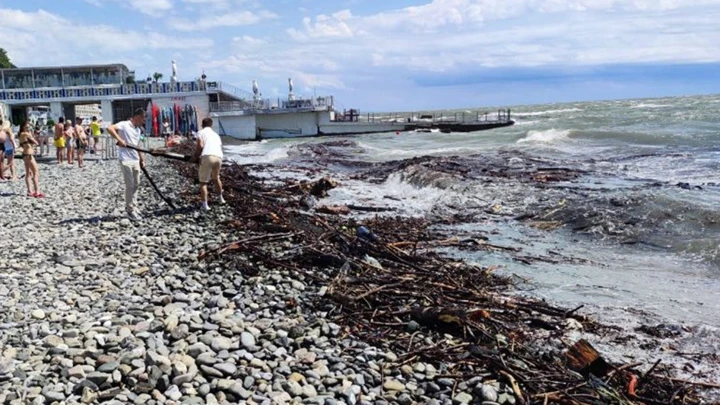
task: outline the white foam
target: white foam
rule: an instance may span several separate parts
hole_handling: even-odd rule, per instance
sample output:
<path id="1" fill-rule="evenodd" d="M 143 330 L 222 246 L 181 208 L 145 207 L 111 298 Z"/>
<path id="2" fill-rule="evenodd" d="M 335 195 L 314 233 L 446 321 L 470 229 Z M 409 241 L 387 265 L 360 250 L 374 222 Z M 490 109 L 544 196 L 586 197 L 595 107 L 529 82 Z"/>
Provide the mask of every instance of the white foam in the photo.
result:
<path id="1" fill-rule="evenodd" d="M 258 143 L 250 143 L 243 145 L 234 145 L 226 147 L 227 154 L 232 161 L 241 164 L 258 164 L 275 162 L 275 161 L 288 158 L 288 146 L 271 147 L 265 143 L 260 142 Z"/>
<path id="2" fill-rule="evenodd" d="M 553 128 L 553 129 L 546 130 L 542 131 L 530 130 L 524 138 L 518 140 L 517 143 L 550 143 L 569 139 L 569 134 L 570 136 L 572 130 L 558 130 Z"/>
<path id="3" fill-rule="evenodd" d="M 664 108 L 673 107 L 672 105 L 666 104 L 643 103 L 642 103 L 633 106 L 633 108 Z"/>
<path id="4" fill-rule="evenodd" d="M 551 114 L 555 114 L 569 112 L 581 112 L 585 110 L 578 108 L 570 108 L 568 109 L 544 110 L 545 111 L 522 112 L 512 112 L 512 116 L 538 116 Z"/>

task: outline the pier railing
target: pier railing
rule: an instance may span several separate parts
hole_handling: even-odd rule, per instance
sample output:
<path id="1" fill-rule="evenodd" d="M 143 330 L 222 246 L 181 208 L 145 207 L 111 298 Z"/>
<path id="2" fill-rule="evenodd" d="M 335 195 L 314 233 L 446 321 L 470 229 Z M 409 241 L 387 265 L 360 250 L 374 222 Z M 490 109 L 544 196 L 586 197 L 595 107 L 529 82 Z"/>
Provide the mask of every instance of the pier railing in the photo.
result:
<path id="1" fill-rule="evenodd" d="M 252 94 L 250 97 L 242 99 L 238 101 L 222 101 L 210 103 L 210 112 L 224 112 L 241 111 L 264 110 L 307 110 L 328 109 L 333 107 L 334 100 L 334 96 L 322 96 L 310 98 L 297 98 L 284 100 L 278 99 L 274 100 L 270 99 L 255 99 Z"/>
<path id="2" fill-rule="evenodd" d="M 418 112 L 386 113 L 361 113 L 357 110 L 347 110 L 342 113 L 336 111 L 336 117 L 335 121 L 348 121 L 374 123 L 403 123 L 426 124 L 430 125 L 435 124 L 462 123 L 506 123 L 511 121 L 511 113 L 510 109 L 501 109 L 493 112 L 483 111 L 440 111 Z"/>

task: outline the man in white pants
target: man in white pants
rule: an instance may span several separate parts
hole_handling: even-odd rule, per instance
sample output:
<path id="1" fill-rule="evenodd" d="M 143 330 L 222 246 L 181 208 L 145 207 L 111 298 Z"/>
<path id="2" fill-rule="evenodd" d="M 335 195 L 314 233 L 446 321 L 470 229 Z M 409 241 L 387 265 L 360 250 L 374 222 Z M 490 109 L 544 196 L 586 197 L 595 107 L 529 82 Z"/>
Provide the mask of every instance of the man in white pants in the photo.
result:
<path id="1" fill-rule="evenodd" d="M 139 186 L 141 168 L 146 164 L 142 153 L 125 147 L 127 145 L 138 147 L 141 134 L 141 127 L 145 125 L 145 111 L 142 109 L 136 109 L 129 120 L 123 121 L 112 125 L 107 128 L 109 135 L 115 139 L 119 148 L 118 155 L 122 171 L 125 184 L 125 206 L 128 217 L 132 220 L 136 221 L 141 219 L 137 206 L 137 193 Z"/>
<path id="2" fill-rule="evenodd" d="M 201 187 L 202 210 L 206 211 L 210 210 L 208 203 L 208 191 L 207 186 L 211 179 L 215 182 L 218 191 L 220 195 L 220 203 L 224 203 L 222 184 L 220 178 L 220 172 L 223 156 L 221 137 L 212 129 L 213 121 L 210 117 L 202 120 L 202 128 L 197 135 L 197 142 L 196 157 L 200 157 L 199 180 Z"/>

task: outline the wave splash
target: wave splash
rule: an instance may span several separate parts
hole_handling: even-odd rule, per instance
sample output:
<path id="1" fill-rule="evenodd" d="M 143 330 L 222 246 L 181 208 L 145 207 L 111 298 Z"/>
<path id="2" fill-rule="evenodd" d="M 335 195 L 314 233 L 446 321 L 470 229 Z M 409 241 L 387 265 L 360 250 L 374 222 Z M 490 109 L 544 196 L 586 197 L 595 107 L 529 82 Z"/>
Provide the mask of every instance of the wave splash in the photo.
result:
<path id="1" fill-rule="evenodd" d="M 524 143 L 552 143 L 554 142 L 568 140 L 573 131 L 569 129 L 563 130 L 553 129 L 546 130 L 530 130 L 524 138 L 518 140 L 517 143 L 521 144 Z"/>

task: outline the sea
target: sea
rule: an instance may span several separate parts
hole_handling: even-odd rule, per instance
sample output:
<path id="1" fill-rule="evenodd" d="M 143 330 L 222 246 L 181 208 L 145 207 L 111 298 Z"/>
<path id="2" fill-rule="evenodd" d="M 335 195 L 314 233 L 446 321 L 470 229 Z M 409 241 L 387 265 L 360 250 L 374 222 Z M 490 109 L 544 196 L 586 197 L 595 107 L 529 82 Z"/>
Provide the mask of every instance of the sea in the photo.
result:
<path id="1" fill-rule="evenodd" d="M 310 178 L 329 175 L 342 183 L 320 204 L 353 204 L 382 207 L 392 211 L 372 215 L 402 215 L 435 219 L 460 215 L 467 219 L 459 223 L 439 225 L 443 231 L 462 238 L 485 237 L 492 244 L 517 249 L 529 260 L 519 261 L 506 251 L 445 249 L 443 253 L 485 266 L 497 266 L 497 273 L 517 279 L 517 293 L 537 297 L 568 308 L 583 306 L 581 312 L 635 334 L 621 351 L 608 344 L 603 349 L 616 352 L 616 360 L 653 362 L 657 357 L 678 364 L 677 353 L 713 354 L 720 352 L 720 95 L 510 106 L 515 126 L 471 133 L 386 133 L 361 136 L 259 141 L 226 146 L 228 156 L 237 163 L 254 165 L 260 176 Z M 529 181 L 521 175 L 534 168 L 553 169 L 576 174 L 570 178 L 547 182 Z M 668 332 L 653 349 L 640 342 L 654 342 L 639 330 L 644 325 L 656 326 Z M 717 367 L 708 366 L 706 379 L 718 381 Z M 477 109 L 436 111 L 449 117 Z"/>

